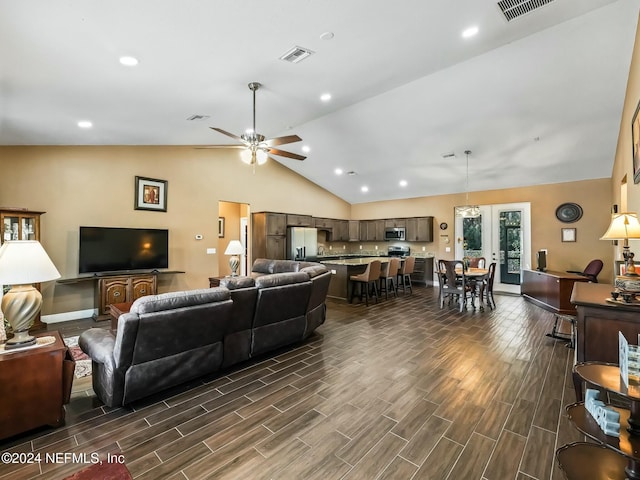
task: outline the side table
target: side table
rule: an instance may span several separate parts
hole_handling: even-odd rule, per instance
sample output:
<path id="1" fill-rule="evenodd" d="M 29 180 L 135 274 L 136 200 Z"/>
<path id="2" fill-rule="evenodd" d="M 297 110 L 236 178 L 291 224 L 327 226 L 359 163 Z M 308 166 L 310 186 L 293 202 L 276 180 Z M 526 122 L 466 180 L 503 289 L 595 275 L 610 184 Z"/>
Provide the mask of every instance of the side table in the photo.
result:
<path id="1" fill-rule="evenodd" d="M 220 286 L 220 282 L 223 278 L 227 278 L 224 276 L 219 276 L 215 277 L 209 277 L 209 287 L 211 288 L 218 287 Z"/>
<path id="2" fill-rule="evenodd" d="M 115 332 L 117 330 L 118 320 L 120 316 L 125 313 L 129 313 L 133 302 L 125 302 L 121 303 L 109 304 L 109 310 L 111 318 L 111 330 Z"/>
<path id="3" fill-rule="evenodd" d="M 57 426 L 63 425 L 65 416 L 64 404 L 68 403 L 72 386 L 75 364 L 68 353 L 68 350 L 58 331 L 50 331 L 36 334 L 35 337 L 52 336 L 56 339 L 52 344 L 0 354 L 0 412 L 0 439 L 4 439 L 44 425 Z"/>

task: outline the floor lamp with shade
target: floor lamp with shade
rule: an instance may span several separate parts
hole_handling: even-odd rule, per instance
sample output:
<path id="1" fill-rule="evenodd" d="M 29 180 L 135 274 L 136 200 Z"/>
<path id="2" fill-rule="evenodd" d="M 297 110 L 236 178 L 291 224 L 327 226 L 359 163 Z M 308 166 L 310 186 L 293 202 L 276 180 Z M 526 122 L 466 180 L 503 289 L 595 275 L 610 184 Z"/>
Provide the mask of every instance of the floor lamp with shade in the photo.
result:
<path id="1" fill-rule="evenodd" d="M 6 349 L 22 347 L 35 344 L 35 337 L 29 335 L 29 330 L 42 306 L 42 295 L 32 284 L 53 280 L 59 278 L 60 274 L 40 243 L 34 240 L 18 240 L 16 241 L 6 241 L 0 248 L 0 285 L 11 285 L 11 289 L 3 296 L 0 306 L 5 317 L 13 331 L 14 337 L 8 340 L 5 345 Z"/>

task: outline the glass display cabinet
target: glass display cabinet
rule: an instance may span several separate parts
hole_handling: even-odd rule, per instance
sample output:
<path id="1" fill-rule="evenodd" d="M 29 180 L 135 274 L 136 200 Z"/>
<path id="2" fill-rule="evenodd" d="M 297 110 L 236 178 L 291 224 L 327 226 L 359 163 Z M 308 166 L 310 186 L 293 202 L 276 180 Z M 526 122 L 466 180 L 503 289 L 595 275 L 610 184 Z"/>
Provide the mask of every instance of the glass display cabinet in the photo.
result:
<path id="1" fill-rule="evenodd" d="M 6 241 L 15 240 L 35 240 L 40 241 L 40 216 L 46 212 L 30 211 L 26 209 L 14 208 L 0 208 L 0 246 Z M 46 327 L 40 320 L 40 314 L 37 315 L 31 330 L 36 330 Z M 40 288 L 39 284 L 36 284 L 36 288 Z M 5 323 L 6 329 L 10 327 Z M 9 288 L 5 284 L 4 288 Z"/>

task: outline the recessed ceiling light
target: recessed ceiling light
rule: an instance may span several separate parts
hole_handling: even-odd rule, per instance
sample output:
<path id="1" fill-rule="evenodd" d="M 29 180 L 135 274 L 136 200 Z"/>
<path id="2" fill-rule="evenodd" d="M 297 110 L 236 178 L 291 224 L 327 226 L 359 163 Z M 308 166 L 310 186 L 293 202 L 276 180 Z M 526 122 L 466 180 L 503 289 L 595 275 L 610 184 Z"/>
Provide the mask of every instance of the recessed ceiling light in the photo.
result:
<path id="1" fill-rule="evenodd" d="M 301 146 L 303 147 L 301 148 L 303 152 L 308 153 L 309 153 L 311 149 L 310 148 L 308 145 L 303 145 L 305 146 Z"/>
<path id="2" fill-rule="evenodd" d="M 340 168 L 336 168 L 334 171 L 335 174 L 337 175 L 341 175 L 343 174 L 343 170 Z"/>
<path id="3" fill-rule="evenodd" d="M 334 38 L 334 33 L 332 32 L 326 31 L 328 32 L 325 32 L 320 35 L 320 39 L 325 40 L 330 40 Z"/>
<path id="4" fill-rule="evenodd" d="M 409 183 L 405 180 L 400 180 L 399 185 L 402 187 L 406 187 L 408 184 Z"/>
<path id="5" fill-rule="evenodd" d="M 77 126 L 84 129 L 88 129 L 92 127 L 93 125 L 91 121 L 79 121 L 77 124 Z"/>
<path id="6" fill-rule="evenodd" d="M 135 66 L 140 62 L 135 57 L 129 56 L 121 56 L 119 60 L 122 65 L 127 66 Z"/>
<path id="7" fill-rule="evenodd" d="M 478 32 L 479 30 L 477 26 L 471 26 L 463 31 L 462 33 L 462 37 L 465 38 L 469 38 L 475 36 Z"/>
<path id="8" fill-rule="evenodd" d="M 330 93 L 325 93 L 320 96 L 321 101 L 326 102 L 328 102 L 332 98 Z"/>
<path id="9" fill-rule="evenodd" d="M 365 193 L 369 191 L 369 188 L 366 186 L 362 186 L 361 189 L 362 192 Z"/>

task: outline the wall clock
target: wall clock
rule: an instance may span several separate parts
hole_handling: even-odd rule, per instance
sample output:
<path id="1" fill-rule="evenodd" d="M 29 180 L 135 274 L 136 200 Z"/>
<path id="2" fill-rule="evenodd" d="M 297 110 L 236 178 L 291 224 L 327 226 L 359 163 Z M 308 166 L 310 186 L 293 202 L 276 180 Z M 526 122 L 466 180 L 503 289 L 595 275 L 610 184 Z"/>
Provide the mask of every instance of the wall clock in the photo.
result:
<path id="1" fill-rule="evenodd" d="M 564 223 L 572 223 L 577 221 L 583 216 L 583 211 L 579 204 L 573 203 L 564 203 L 557 207 L 556 211 L 556 215 L 557 219 Z"/>
<path id="2" fill-rule="evenodd" d="M 448 228 L 448 224 L 444 222 L 441 222 L 439 226 L 441 230 L 446 230 Z"/>

